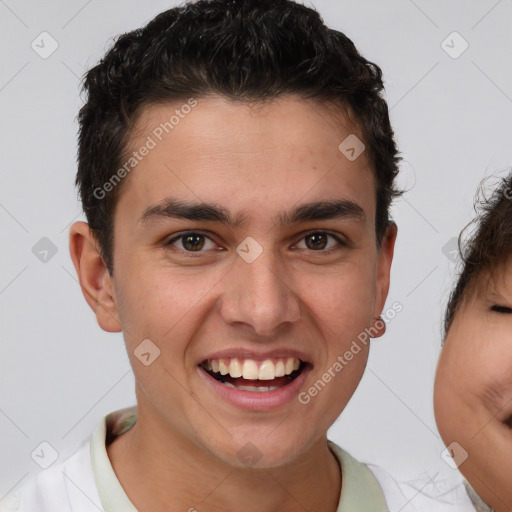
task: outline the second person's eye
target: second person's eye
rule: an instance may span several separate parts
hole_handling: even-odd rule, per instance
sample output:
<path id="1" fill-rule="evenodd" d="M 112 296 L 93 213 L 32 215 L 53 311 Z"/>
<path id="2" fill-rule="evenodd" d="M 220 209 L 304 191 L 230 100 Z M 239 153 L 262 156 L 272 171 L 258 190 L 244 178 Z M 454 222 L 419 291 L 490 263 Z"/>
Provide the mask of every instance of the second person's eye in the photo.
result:
<path id="1" fill-rule="evenodd" d="M 512 308 L 505 306 L 496 304 L 490 307 L 492 311 L 504 314 L 512 314 Z"/>

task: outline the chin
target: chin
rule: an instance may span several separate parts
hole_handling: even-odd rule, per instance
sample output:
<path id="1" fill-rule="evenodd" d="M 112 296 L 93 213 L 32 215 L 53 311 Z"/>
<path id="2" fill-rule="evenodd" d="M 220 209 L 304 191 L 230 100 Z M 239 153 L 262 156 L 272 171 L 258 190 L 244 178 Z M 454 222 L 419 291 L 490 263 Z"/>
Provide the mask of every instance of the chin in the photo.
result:
<path id="1" fill-rule="evenodd" d="M 233 436 L 226 445 L 216 445 L 214 449 L 208 448 L 211 453 L 227 465 L 239 468 L 247 468 L 268 469 L 280 467 L 290 464 L 293 464 L 303 451 L 307 450 L 306 445 L 301 450 L 302 445 L 299 441 L 289 437 L 287 443 L 283 443 L 282 439 L 276 437 L 273 441 L 266 431 L 255 436 L 251 435 L 244 436 L 242 435 Z"/>

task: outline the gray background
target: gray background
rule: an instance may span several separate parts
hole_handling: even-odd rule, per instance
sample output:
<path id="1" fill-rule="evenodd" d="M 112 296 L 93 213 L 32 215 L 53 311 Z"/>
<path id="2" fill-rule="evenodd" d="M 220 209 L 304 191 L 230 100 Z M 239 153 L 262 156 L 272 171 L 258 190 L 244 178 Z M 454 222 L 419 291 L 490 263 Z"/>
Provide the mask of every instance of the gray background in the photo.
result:
<path id="1" fill-rule="evenodd" d="M 389 324 L 386 336 L 373 342 L 367 373 L 347 409 L 330 430 L 330 438 L 362 460 L 377 463 L 404 480 L 427 474 L 458 478 L 439 456 L 444 447 L 436 431 L 432 408 L 432 383 L 440 346 L 442 310 L 457 268 L 442 250 L 471 218 L 474 193 L 482 177 L 504 170 L 512 162 L 512 55 L 511 0 L 450 1 L 402 0 L 387 1 L 319 0 L 307 3 L 319 9 L 327 24 L 346 33 L 366 57 L 383 67 L 393 126 L 404 158 L 402 183 L 412 190 L 392 208 L 399 230 L 388 305 L 399 300 L 404 310 Z M 68 457 L 91 432 L 104 414 L 135 403 L 133 378 L 121 335 L 102 332 L 80 292 L 68 250 L 68 227 L 75 220 L 82 218 L 74 187 L 76 144 L 76 115 L 81 104 L 78 89 L 79 77 L 109 49 L 112 37 L 145 24 L 159 12 L 177 4 L 170 1 L 0 0 L 0 128 L 0 222 L 2 237 L 0 277 L 0 439 L 0 499 L 41 469 L 31 458 L 31 452 L 45 440 L 57 450 L 60 461 Z M 42 59 L 30 46 L 43 30 L 49 32 L 60 46 L 48 59 Z M 58 251 L 44 263 L 31 250 L 43 236 L 49 238 Z M 463 47 L 462 39 L 452 36 L 443 42 L 455 30 L 470 46 L 456 59 L 446 53 L 447 43 L 456 55 Z"/>

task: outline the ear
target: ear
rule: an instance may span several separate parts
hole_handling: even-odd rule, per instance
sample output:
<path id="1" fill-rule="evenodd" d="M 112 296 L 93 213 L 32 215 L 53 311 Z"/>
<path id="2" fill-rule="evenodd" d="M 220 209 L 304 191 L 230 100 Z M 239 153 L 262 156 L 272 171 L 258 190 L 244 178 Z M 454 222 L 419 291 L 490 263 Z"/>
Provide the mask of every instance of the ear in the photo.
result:
<path id="1" fill-rule="evenodd" d="M 390 283 L 390 271 L 394 253 L 394 249 L 397 236 L 397 226 L 394 221 L 390 221 L 388 225 L 382 241 L 381 246 L 377 254 L 377 283 L 376 296 L 374 308 L 374 318 L 378 318 L 382 312 L 388 295 Z"/>
<path id="2" fill-rule="evenodd" d="M 112 280 L 100 253 L 99 246 L 87 223 L 79 221 L 74 223 L 70 228 L 69 243 L 70 254 L 78 277 L 82 292 L 87 302 L 96 315 L 97 321 L 101 328 L 108 332 L 118 332 L 122 330 L 115 299 L 115 294 Z"/>

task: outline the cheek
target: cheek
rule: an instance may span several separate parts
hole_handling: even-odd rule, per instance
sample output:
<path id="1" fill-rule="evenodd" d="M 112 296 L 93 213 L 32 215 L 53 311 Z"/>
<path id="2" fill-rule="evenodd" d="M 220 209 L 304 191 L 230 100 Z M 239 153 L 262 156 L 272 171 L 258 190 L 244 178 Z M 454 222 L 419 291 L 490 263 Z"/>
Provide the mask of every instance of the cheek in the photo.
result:
<path id="1" fill-rule="evenodd" d="M 475 364 L 475 351 L 471 341 L 470 333 L 458 329 L 450 333 L 442 350 L 437 368 L 434 393 L 434 403 L 436 418 L 441 434 L 451 434 L 457 432 L 459 428 L 456 418 L 467 417 L 469 412 L 475 406 L 481 385 L 481 372 L 476 371 Z"/>
<path id="2" fill-rule="evenodd" d="M 503 421 L 512 414 L 512 352 L 508 346 L 491 354 L 489 358 L 484 358 L 484 366 L 480 370 L 481 375 L 479 379 L 478 400 L 489 413 Z"/>
<path id="3" fill-rule="evenodd" d="M 463 435 L 468 442 L 473 442 L 473 438 L 492 419 L 500 418 L 506 410 L 512 411 L 512 340 L 507 340 L 488 325 L 481 326 L 467 322 L 450 332 L 442 351 L 436 375 L 434 399 L 435 414 L 439 429 L 445 441 Z M 485 430 L 491 432 L 495 422 Z"/>
<path id="4" fill-rule="evenodd" d="M 512 395 L 512 340 L 503 344 L 503 338 L 495 335 L 491 332 L 484 333 L 476 331 L 463 331 L 455 341 L 453 337 L 443 350 L 440 359 L 438 377 L 440 391 L 445 390 L 457 395 L 461 401 L 471 404 L 478 402 L 485 404 L 488 409 L 502 394 Z"/>
<path id="5" fill-rule="evenodd" d="M 132 349 L 146 338 L 154 339 L 158 346 L 172 352 L 183 351 L 188 340 L 201 325 L 208 321 L 208 316 L 215 313 L 215 301 L 229 301 L 232 288 L 233 275 L 227 267 L 219 266 L 211 269 L 167 267 L 161 264 L 128 261 L 123 270 L 119 268 L 119 281 L 123 285 L 116 295 L 119 312 L 127 343 Z M 376 286 L 375 281 L 376 275 L 369 256 L 344 263 L 335 269 L 313 265 L 290 270 L 282 292 L 289 294 L 291 299 L 298 301 L 303 312 L 299 322 L 310 324 L 327 342 L 327 350 L 330 359 L 345 351 L 347 346 L 371 325 Z"/>
<path id="6" fill-rule="evenodd" d="M 321 340 L 317 340 L 326 347 L 321 353 L 321 362 L 317 371 L 321 373 L 326 372 L 336 375 L 330 386 L 331 392 L 339 396 L 346 394 L 350 396 L 361 377 L 366 364 L 370 342 L 368 331 L 372 324 L 375 295 L 375 277 L 370 269 L 360 266 L 352 265 L 342 273 L 310 281 L 304 289 L 304 299 L 311 310 L 310 318 Z"/>
<path id="7" fill-rule="evenodd" d="M 149 264 L 142 269 L 133 269 L 126 273 L 130 278 L 124 277 L 122 290 L 118 301 L 118 307 L 125 333 L 129 339 L 152 336 L 163 344 L 170 338 L 176 339 L 176 332 L 191 324 L 191 318 L 201 311 L 201 305 L 208 301 L 208 295 L 214 291 L 216 285 L 221 284 L 223 274 L 219 272 L 201 272 L 200 277 L 198 269 L 190 269 L 185 270 Z"/>
<path id="8" fill-rule="evenodd" d="M 355 335 L 371 325 L 376 290 L 375 276 L 371 269 L 356 264 L 345 267 L 342 272 L 326 276 L 320 281 L 310 283 L 305 292 L 309 298 L 312 310 L 323 316 L 333 335 L 345 338 L 349 335 Z"/>

